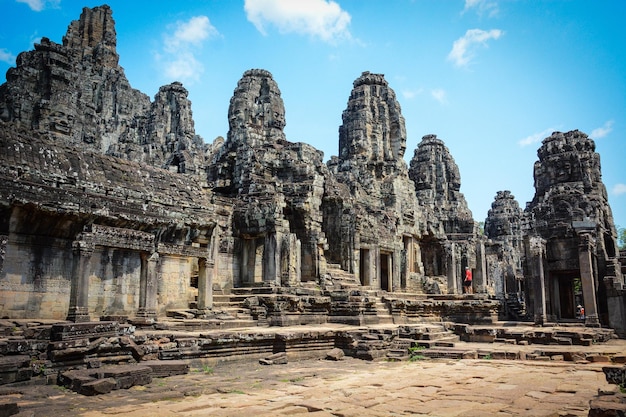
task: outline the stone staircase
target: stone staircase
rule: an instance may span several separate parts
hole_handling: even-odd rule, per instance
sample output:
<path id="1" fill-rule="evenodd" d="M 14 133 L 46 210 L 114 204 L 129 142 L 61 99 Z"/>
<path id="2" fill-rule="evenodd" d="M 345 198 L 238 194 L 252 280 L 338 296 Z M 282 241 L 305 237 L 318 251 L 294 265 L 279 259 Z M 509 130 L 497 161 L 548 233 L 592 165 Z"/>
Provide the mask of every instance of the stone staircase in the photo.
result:
<path id="1" fill-rule="evenodd" d="M 358 289 L 365 289 L 361 285 L 360 281 L 353 275 L 355 274 L 343 270 L 339 264 L 327 264 L 327 274 L 331 276 L 332 282 L 332 288 L 326 288 L 329 289 L 339 290 L 341 289 L 345 290 Z"/>
<path id="2" fill-rule="evenodd" d="M 368 296 L 371 298 L 375 298 L 376 315 L 378 318 L 380 324 L 394 324 L 394 319 L 392 315 L 391 315 L 387 306 L 382 300 L 380 296 L 376 295 L 371 295 L 372 292 L 368 292 Z"/>
<path id="3" fill-rule="evenodd" d="M 517 294 L 512 293 L 505 296 L 505 310 L 507 314 L 509 319 L 514 320 L 524 320 L 527 316 L 527 312 L 525 302 L 517 297 Z"/>

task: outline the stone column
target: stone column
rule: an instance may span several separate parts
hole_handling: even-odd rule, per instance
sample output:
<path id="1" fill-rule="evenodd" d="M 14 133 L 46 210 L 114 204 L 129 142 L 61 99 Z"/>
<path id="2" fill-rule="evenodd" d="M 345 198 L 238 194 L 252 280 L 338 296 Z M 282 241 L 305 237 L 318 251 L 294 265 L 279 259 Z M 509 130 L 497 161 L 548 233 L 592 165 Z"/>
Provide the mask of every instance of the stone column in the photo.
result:
<path id="1" fill-rule="evenodd" d="M 8 235 L 0 235 L 0 273 L 2 273 L 3 269 L 4 261 L 8 244 Z"/>
<path id="2" fill-rule="evenodd" d="M 529 237 L 527 242 L 529 259 L 528 259 L 530 271 L 532 275 L 533 299 L 534 318 L 535 324 L 542 325 L 547 322 L 546 303 L 546 293 L 545 284 L 544 265 L 546 246 L 546 241 L 540 237 Z"/>
<path id="3" fill-rule="evenodd" d="M 269 233 L 265 235 L 264 248 L 262 259 L 262 278 L 263 282 L 268 282 L 280 286 L 281 282 L 280 277 L 280 262 L 279 264 L 280 255 L 277 249 L 277 240 L 278 238 L 276 233 Z"/>
<path id="4" fill-rule="evenodd" d="M 579 244 L 578 250 L 579 264 L 579 268 L 582 286 L 584 306 L 585 310 L 585 325 L 588 326 L 598 327 L 600 325 L 598 315 L 596 296 L 596 289 L 594 276 L 593 259 L 593 255 L 596 245 L 595 238 L 591 232 L 578 232 Z"/>
<path id="5" fill-rule="evenodd" d="M 475 273 L 473 276 L 473 286 L 476 293 L 487 293 L 487 271 L 485 251 L 485 247 L 484 242 L 481 241 L 476 244 L 476 266 Z"/>
<path id="6" fill-rule="evenodd" d="M 94 245 L 90 242 L 78 240 L 73 242 L 73 260 L 70 295 L 70 303 L 68 311 L 67 320 L 74 322 L 86 322 L 91 320 L 88 311 L 89 281 L 89 265 L 94 249 Z"/>
<path id="7" fill-rule="evenodd" d="M 207 260 L 203 258 L 199 258 L 198 261 L 199 272 L 198 281 L 198 290 L 197 309 L 212 309 L 213 304 L 212 271 L 214 270 L 207 265 Z"/>
<path id="8" fill-rule="evenodd" d="M 149 319 L 156 319 L 157 315 L 157 299 L 158 277 L 158 268 L 159 254 L 155 251 L 148 259 L 146 254 L 142 252 L 142 258 L 140 282 L 140 303 L 137 316 Z"/>
<path id="9" fill-rule="evenodd" d="M 456 249 L 454 242 L 450 242 L 446 249 L 447 249 L 447 268 L 448 290 L 448 294 L 458 294 L 457 272 Z"/>

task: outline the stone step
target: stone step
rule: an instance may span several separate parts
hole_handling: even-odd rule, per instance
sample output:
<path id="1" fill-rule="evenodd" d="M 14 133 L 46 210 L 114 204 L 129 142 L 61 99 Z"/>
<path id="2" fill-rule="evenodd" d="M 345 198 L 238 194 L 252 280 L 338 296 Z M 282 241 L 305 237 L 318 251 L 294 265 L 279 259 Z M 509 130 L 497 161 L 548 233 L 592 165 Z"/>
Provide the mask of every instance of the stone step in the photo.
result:
<path id="1" fill-rule="evenodd" d="M 472 349 L 452 348 L 438 347 L 426 349 L 419 351 L 419 355 L 429 358 L 434 359 L 477 359 L 478 355 L 477 351 Z"/>
<path id="2" fill-rule="evenodd" d="M 427 332 L 422 334 L 421 340 L 426 340 L 435 341 L 443 339 L 448 340 L 452 340 L 458 342 L 461 338 L 453 333 L 446 331 L 433 331 L 431 332 Z"/>
<path id="3" fill-rule="evenodd" d="M 244 301 L 248 298 L 254 294 L 243 293 L 245 294 L 233 294 L 217 295 L 213 295 L 213 303 L 240 303 Z"/>

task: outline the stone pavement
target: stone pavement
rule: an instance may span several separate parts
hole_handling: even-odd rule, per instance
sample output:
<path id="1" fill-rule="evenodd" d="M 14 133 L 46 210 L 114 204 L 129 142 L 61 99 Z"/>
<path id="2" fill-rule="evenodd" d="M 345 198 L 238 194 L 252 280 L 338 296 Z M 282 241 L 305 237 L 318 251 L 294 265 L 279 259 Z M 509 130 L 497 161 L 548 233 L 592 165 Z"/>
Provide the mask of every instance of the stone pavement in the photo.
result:
<path id="1" fill-rule="evenodd" d="M 365 361 L 347 357 L 341 361 L 311 360 L 293 361 L 284 365 L 264 366 L 254 362 L 227 362 L 208 367 L 199 365 L 187 375 L 156 379 L 150 384 L 95 397 L 86 397 L 55 386 L 40 386 L 4 388 L 5 397 L 17 399 L 21 412 L 17 416 L 61 416 L 70 415 L 90 417 L 103 416 L 278 416 L 438 416 L 587 416 L 591 399 L 601 390 L 613 391 L 617 387 L 607 383 L 601 369 L 603 363 L 578 363 L 556 360 L 546 361 L 494 360 L 421 360 L 410 362 Z M 588 347 L 599 351 L 609 349 L 626 352 L 626 340 L 616 340 L 604 345 Z"/>

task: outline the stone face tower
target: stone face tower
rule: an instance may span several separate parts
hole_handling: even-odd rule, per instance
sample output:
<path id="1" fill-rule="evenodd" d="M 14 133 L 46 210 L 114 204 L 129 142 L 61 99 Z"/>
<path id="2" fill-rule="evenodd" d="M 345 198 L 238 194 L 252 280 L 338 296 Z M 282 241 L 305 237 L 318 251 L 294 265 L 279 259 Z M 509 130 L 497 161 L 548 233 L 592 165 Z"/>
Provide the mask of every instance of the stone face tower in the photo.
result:
<path id="1" fill-rule="evenodd" d="M 444 142 L 435 135 L 425 135 L 419 144 L 410 163 L 409 176 L 415 185 L 417 198 L 420 204 L 431 209 L 436 220 L 434 224 L 438 223 L 442 231 L 447 234 L 454 233 L 464 233 L 469 234 L 473 233 L 473 219 L 464 196 L 460 191 L 461 181 L 459 169 Z"/>
<path id="2" fill-rule="evenodd" d="M 523 312 L 521 302 L 524 290 L 523 285 L 522 257 L 523 253 L 524 214 L 514 196 L 508 191 L 498 191 L 484 224 L 484 233 L 491 242 L 487 249 L 487 256 L 488 272 L 494 282 L 496 295 L 502 298 L 506 298 L 510 308 L 507 312 L 519 319 Z M 514 306 L 515 302 L 519 305 Z"/>
<path id="3" fill-rule="evenodd" d="M 393 288 L 420 288 L 419 279 L 422 269 L 418 240 L 421 234 L 420 228 L 424 223 L 417 209 L 414 186 L 409 178 L 406 163 L 403 158 L 406 146 L 406 132 L 404 118 L 394 92 L 382 75 L 364 72 L 354 82 L 347 106 L 342 115 L 343 123 L 339 129 L 339 156 L 331 158 L 328 165 L 338 182 L 349 190 L 351 200 L 346 199 L 329 201 L 325 211 L 325 228 L 331 250 L 329 257 L 340 255 L 343 268 L 357 273 L 362 284 L 389 290 Z"/>
<path id="4" fill-rule="evenodd" d="M 233 232 L 238 246 L 237 253 L 241 254 L 241 270 L 235 282 L 238 286 L 263 283 L 275 285 L 296 285 L 302 280 L 311 280 L 318 276 L 323 263 L 318 246 L 323 244 L 325 239 L 321 229 L 322 214 L 321 207 L 328 170 L 322 161 L 323 154 L 309 145 L 288 142 L 283 131 L 285 124 L 285 113 L 280 91 L 270 72 L 265 70 L 253 69 L 245 72 L 235 88 L 228 112 L 230 128 L 226 140 L 215 153 L 208 170 L 208 184 L 217 194 L 237 198 L 233 216 Z"/>
<path id="5" fill-rule="evenodd" d="M 228 111 L 229 127 L 227 139 L 215 155 L 208 171 L 208 179 L 211 186 L 221 192 L 232 195 L 251 194 L 266 192 L 275 192 L 275 183 L 271 181 L 260 181 L 258 176 L 265 177 L 269 173 L 268 164 L 276 163 L 265 152 L 273 152 L 287 143 L 283 131 L 285 124 L 285 111 L 280 91 L 269 70 L 253 69 L 245 72 L 235 88 Z"/>
<path id="6" fill-rule="evenodd" d="M 586 311 L 586 319 L 589 324 L 609 323 L 609 303 L 606 297 L 607 289 L 623 281 L 617 261 L 616 232 L 604 185 L 601 180 L 600 157 L 595 151 L 595 142 L 584 133 L 575 130 L 566 133 L 556 132 L 544 140 L 538 152 L 539 159 L 534 165 L 535 195 L 527 210 L 531 217 L 531 235 L 535 240 L 527 244 L 527 257 L 530 261 L 529 268 L 538 263 L 543 264 L 543 277 L 537 275 L 539 271 L 535 269 L 535 281 L 544 280 L 545 294 L 540 293 L 538 284 L 534 286 L 535 313 L 541 321 L 552 316 L 561 319 L 575 318 L 577 305 L 582 305 Z"/>
<path id="7" fill-rule="evenodd" d="M 237 142 L 246 142 L 250 147 L 285 140 L 283 130 L 285 126 L 285 110 L 280 91 L 270 72 L 262 69 L 253 69 L 245 72 L 243 76 L 239 81 L 231 99 L 228 115 L 229 123 L 229 130 L 228 139 Z"/>
<path id="8" fill-rule="evenodd" d="M 38 131 L 61 143 L 140 162 L 182 173 L 200 172 L 204 166 L 204 144 L 195 134 L 190 102 L 187 98 L 187 90 L 178 82 L 160 88 L 153 104 L 146 95 L 132 88 L 118 62 L 115 26 L 111 10 L 107 5 L 91 9 L 84 8 L 79 20 L 71 22 L 60 46 L 44 37 L 34 51 L 20 53 L 16 67 L 8 70 L 6 83 L 0 86 L 0 120 L 13 123 L 17 127 Z"/>
<path id="9" fill-rule="evenodd" d="M 404 118 L 394 92 L 388 85 L 382 74 L 373 74 L 369 72 L 363 72 L 361 76 L 354 81 L 352 90 L 347 107 L 342 116 L 343 122 L 339 129 L 339 157 L 343 160 L 359 160 L 374 163 L 393 164 L 402 161 L 406 147 L 406 132 Z"/>
<path id="10" fill-rule="evenodd" d="M 4 121 L 13 121 L 16 125 L 44 132 L 58 140 L 81 145 L 105 153 L 116 138 L 123 133 L 127 126 L 133 125 L 134 115 L 149 111 L 150 99 L 138 90 L 132 89 L 119 65 L 116 49 L 116 37 L 111 9 L 106 5 L 92 9 L 84 8 L 79 20 L 71 23 L 61 45 L 44 38 L 35 47 L 35 51 L 21 53 L 17 60 L 17 67 L 9 70 L 7 74 L 7 83 L 0 88 L 0 118 Z"/>
<path id="11" fill-rule="evenodd" d="M 383 75 L 365 72 L 353 82 L 353 88 L 342 116 L 343 123 L 339 128 L 339 157 L 331 160 L 328 165 L 337 174 L 339 181 L 349 185 L 355 198 L 364 199 L 373 207 L 386 208 L 396 208 L 398 213 L 402 213 L 403 209 L 413 211 L 413 186 L 408 178 L 406 163 L 403 159 L 406 147 L 406 135 L 405 122 L 394 91 L 389 86 Z"/>

